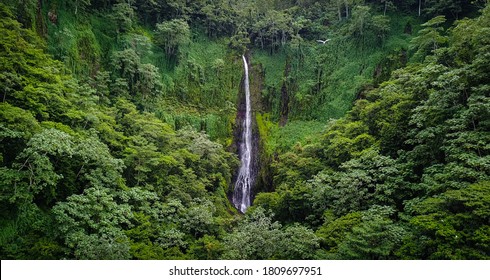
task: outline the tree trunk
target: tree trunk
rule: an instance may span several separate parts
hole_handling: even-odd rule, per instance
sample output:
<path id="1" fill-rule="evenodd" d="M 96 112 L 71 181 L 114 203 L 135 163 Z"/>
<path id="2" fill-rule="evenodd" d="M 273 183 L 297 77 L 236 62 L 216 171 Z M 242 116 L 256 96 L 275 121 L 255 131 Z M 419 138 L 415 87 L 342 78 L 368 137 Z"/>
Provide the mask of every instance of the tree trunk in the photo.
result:
<path id="1" fill-rule="evenodd" d="M 43 2 L 42 0 L 38 0 L 36 12 L 36 29 L 39 36 L 44 37 L 46 33 L 46 32 L 43 20 L 42 11 Z"/>
<path id="2" fill-rule="evenodd" d="M 291 70 L 291 66 L 289 56 L 286 60 L 286 66 L 284 72 L 284 78 L 281 89 L 281 112 L 279 124 L 282 127 L 286 125 L 288 120 L 289 110 L 289 91 L 290 91 L 287 77 L 289 76 Z"/>
<path id="3" fill-rule="evenodd" d="M 422 15 L 421 14 L 421 1 L 423 0 L 419 0 L 418 16 Z"/>

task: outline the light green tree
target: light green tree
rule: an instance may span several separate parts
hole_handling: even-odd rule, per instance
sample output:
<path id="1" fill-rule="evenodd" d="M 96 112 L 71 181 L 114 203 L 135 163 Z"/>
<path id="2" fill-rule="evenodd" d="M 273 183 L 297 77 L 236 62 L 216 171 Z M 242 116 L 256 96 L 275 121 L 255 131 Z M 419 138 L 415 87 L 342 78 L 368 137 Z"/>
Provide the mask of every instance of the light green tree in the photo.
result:
<path id="1" fill-rule="evenodd" d="M 185 20 L 181 19 L 174 19 L 172 20 L 163 22 L 156 25 L 156 31 L 155 40 L 158 45 L 163 48 L 167 56 L 171 58 L 175 58 L 179 54 L 179 50 L 190 41 L 190 29 L 188 24 Z"/>
<path id="2" fill-rule="evenodd" d="M 136 17 L 135 13 L 133 9 L 129 3 L 123 3 L 118 3 L 113 5 L 112 9 L 112 13 L 111 17 L 113 21 L 115 21 L 117 29 L 116 30 L 117 34 L 125 33 L 131 31 L 133 27 L 133 23 Z"/>
<path id="3" fill-rule="evenodd" d="M 402 241 L 406 234 L 404 228 L 394 223 L 390 216 L 394 214 L 394 209 L 375 205 L 368 210 L 363 212 L 360 224 L 352 228 L 352 232 L 348 234 L 343 242 L 339 245 L 338 254 L 342 259 L 391 259 L 395 258 L 395 252 L 401 245 Z"/>
<path id="4" fill-rule="evenodd" d="M 438 16 L 421 25 L 424 28 L 419 31 L 417 36 L 412 39 L 410 48 L 415 51 L 414 57 L 421 60 L 427 55 L 431 54 L 447 42 L 447 37 L 443 35 L 444 29 L 441 25 L 446 21 L 445 16 Z"/>
<path id="5" fill-rule="evenodd" d="M 67 257 L 79 259 L 129 259 L 129 248 L 128 239 L 123 231 L 123 227 L 130 225 L 130 220 L 133 214 L 129 205 L 124 204 L 120 204 L 116 201 L 112 190 L 102 187 L 93 187 L 85 190 L 83 194 L 70 196 L 67 201 L 58 203 L 52 210 L 57 223 L 59 236 L 72 253 Z"/>

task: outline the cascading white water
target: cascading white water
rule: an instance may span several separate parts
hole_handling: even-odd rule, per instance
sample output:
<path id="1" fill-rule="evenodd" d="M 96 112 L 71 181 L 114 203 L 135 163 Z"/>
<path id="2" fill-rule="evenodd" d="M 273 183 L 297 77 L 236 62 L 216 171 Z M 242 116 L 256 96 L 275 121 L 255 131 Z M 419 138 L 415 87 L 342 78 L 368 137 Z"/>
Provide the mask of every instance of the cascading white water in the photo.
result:
<path id="1" fill-rule="evenodd" d="M 242 129 L 242 139 L 240 147 L 240 154 L 241 164 L 238 175 L 233 194 L 233 203 L 238 210 L 244 213 L 251 204 L 251 194 L 252 178 L 251 165 L 252 157 L 251 159 L 252 147 L 252 127 L 251 129 L 252 120 L 249 81 L 248 66 L 245 56 L 242 56 L 244 65 L 245 77 L 244 83 L 246 102 L 246 112 Z"/>

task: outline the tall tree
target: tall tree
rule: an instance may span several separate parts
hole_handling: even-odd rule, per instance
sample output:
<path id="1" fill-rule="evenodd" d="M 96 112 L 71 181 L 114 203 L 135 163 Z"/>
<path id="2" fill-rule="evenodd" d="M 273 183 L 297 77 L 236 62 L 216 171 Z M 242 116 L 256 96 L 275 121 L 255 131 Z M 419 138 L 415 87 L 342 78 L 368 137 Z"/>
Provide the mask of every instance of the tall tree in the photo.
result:
<path id="1" fill-rule="evenodd" d="M 445 16 L 438 16 L 421 25 L 424 28 L 419 31 L 417 36 L 411 40 L 411 48 L 416 50 L 414 57 L 421 59 L 426 55 L 433 53 L 435 51 L 445 43 L 447 42 L 447 37 L 443 35 L 444 29 L 441 25 L 446 21 Z"/>
<path id="2" fill-rule="evenodd" d="M 179 52 L 179 48 L 181 48 L 190 41 L 190 29 L 188 24 L 185 20 L 181 19 L 174 19 L 172 20 L 163 22 L 156 25 L 156 41 L 158 45 L 162 47 L 169 58 L 176 58 Z"/>

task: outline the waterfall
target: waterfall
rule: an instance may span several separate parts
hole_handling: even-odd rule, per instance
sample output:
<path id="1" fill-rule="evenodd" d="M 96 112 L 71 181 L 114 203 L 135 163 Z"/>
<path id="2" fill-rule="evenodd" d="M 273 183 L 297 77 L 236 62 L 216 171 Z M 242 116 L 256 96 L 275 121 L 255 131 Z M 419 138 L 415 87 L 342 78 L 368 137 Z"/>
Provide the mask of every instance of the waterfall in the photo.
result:
<path id="1" fill-rule="evenodd" d="M 252 179 L 251 165 L 252 159 L 252 127 L 251 129 L 252 121 L 251 106 L 250 95 L 249 80 L 248 65 L 245 56 L 242 56 L 244 65 L 245 77 L 244 81 L 246 105 L 246 112 L 242 127 L 242 137 L 240 147 L 240 155 L 241 165 L 235 186 L 232 200 L 234 205 L 240 212 L 244 213 L 251 204 L 251 187 L 253 182 Z"/>

